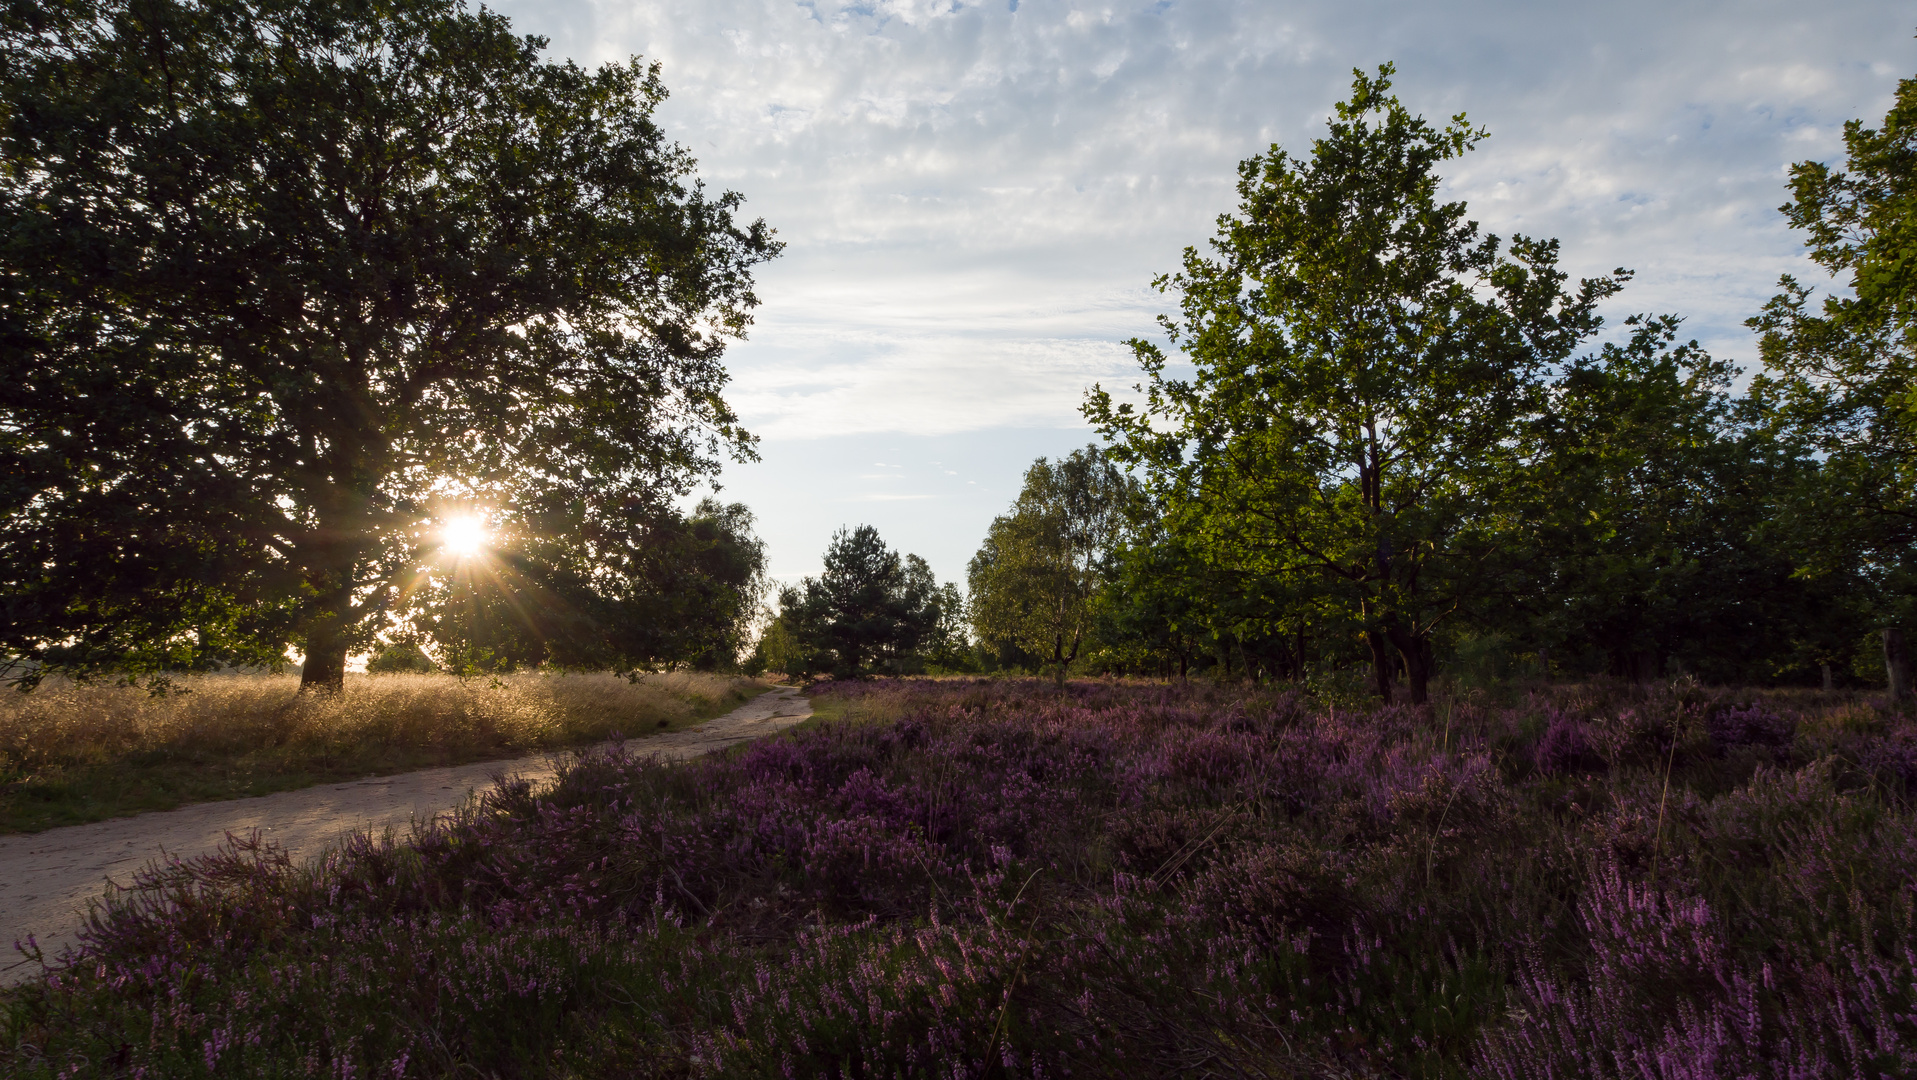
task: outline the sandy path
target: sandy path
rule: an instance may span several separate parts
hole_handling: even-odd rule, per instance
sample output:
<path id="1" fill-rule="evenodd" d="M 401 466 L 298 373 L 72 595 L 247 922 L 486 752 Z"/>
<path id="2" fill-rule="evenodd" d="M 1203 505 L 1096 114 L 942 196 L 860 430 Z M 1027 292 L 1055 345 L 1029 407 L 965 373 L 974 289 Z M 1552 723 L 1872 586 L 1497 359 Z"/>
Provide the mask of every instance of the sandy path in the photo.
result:
<path id="1" fill-rule="evenodd" d="M 453 809 L 474 790 L 488 787 L 496 775 L 507 774 L 542 782 L 553 775 L 557 757 L 544 755 L 384 776 L 244 799 L 197 804 L 173 810 L 49 830 L 38 834 L 0 837 L 0 985 L 17 981 L 38 969 L 20 959 L 12 944 L 32 933 L 49 959 L 72 940 L 90 901 L 100 896 L 108 879 L 126 885 L 135 871 L 162 854 L 187 858 L 213 850 L 230 834 L 255 830 L 299 860 L 316 856 L 328 845 L 355 830 L 405 829 L 416 816 L 431 816 Z M 628 741 L 629 751 L 679 761 L 782 730 L 811 715 L 810 705 L 793 687 L 775 688 L 725 715 L 691 728 Z"/>

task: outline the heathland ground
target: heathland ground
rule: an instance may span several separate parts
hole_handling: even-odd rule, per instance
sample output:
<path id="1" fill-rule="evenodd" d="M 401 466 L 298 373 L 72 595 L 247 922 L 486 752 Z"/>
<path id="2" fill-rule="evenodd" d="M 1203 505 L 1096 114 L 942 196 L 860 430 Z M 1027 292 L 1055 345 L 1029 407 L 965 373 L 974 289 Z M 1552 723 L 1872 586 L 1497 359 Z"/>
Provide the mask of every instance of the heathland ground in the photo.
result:
<path id="1" fill-rule="evenodd" d="M 546 791 L 512 784 L 400 841 L 361 836 L 308 867 L 250 843 L 147 873 L 92 922 L 74 954 L 5 998 L 2 1065 L 10 1074 L 558 1076 L 1906 1076 L 1917 1061 L 1917 720 L 1861 695 L 1715 689 L 1688 682 L 1519 686 L 1388 708 L 1269 686 L 1006 680 L 828 682 L 811 690 L 824 715 L 790 733 L 675 767 L 617 749 L 573 761 Z"/>

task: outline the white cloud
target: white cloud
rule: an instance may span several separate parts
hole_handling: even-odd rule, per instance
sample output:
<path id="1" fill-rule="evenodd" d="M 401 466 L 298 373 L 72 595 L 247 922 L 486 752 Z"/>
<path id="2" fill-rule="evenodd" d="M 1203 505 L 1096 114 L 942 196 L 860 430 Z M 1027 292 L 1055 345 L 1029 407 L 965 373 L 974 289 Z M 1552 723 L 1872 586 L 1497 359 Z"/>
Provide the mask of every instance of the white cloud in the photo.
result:
<path id="1" fill-rule="evenodd" d="M 791 246 L 761 277 L 765 307 L 751 342 L 735 349 L 738 405 L 765 433 L 976 430 L 1009 423 L 1074 425 L 1082 387 L 1128 365 L 1120 341 L 1150 327 L 1164 300 L 1143 288 L 1232 205 L 1235 162 L 1275 142 L 1304 153 L 1356 67 L 1396 59 L 1401 97 L 1433 119 L 1465 109 L 1494 136 L 1450 171 L 1450 187 L 1491 230 L 1559 236 L 1574 274 L 1630 265 L 1640 276 L 1615 309 L 1686 312 L 1695 331 L 1730 351 L 1749 352 L 1742 324 L 1784 270 L 1802 267 L 1798 244 L 1776 213 L 1788 161 L 1837 153 L 1842 120 L 1883 111 L 1897 74 L 1913 67 L 1912 20 L 1891 5 L 1853 1 L 1807 10 L 1779 2 L 1596 5 L 1355 3 L 1128 3 L 774 0 L 503 3 L 520 29 L 552 35 L 556 49 L 590 63 L 640 54 L 661 61 L 673 97 L 660 113 L 670 133 L 697 154 L 708 182 L 740 189 Z"/>
<path id="2" fill-rule="evenodd" d="M 1090 382 L 1124 386 L 1136 378 L 1124 339 L 1149 334 L 1167 300 L 1146 287 L 1235 204 L 1235 165 L 1274 143 L 1305 154 L 1356 68 L 1396 60 L 1400 97 L 1433 120 L 1464 110 L 1492 136 L 1447 172 L 1447 186 L 1492 233 L 1556 236 L 1574 276 L 1631 266 L 1639 276 L 1609 310 L 1679 313 L 1712 350 L 1749 363 L 1755 350 L 1742 323 L 1770 295 L 1780 272 L 1817 278 L 1778 212 L 1790 162 L 1839 155 L 1844 120 L 1881 118 L 1899 77 L 1917 71 L 1916 15 L 1880 0 L 1838 0 L 1811 8 L 1781 0 L 1650 0 L 1580 5 L 1507 2 L 1133 0 L 1129 2 L 897 0 L 505 0 L 497 5 L 524 32 L 550 35 L 556 52 L 590 64 L 640 55 L 660 61 L 672 96 L 659 113 L 668 134 L 694 152 L 711 187 L 739 189 L 790 246 L 760 274 L 761 311 L 751 339 L 731 351 L 732 399 L 751 429 L 778 441 L 854 433 L 934 435 L 1027 427 L 1083 428 L 1077 405 Z"/>

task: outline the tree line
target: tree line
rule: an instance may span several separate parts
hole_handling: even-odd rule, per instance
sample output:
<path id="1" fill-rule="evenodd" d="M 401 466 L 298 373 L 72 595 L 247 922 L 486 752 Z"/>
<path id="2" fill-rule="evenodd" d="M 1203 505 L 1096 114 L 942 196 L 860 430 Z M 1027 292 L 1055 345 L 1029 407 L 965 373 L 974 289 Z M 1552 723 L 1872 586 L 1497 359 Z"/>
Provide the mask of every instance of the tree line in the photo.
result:
<path id="1" fill-rule="evenodd" d="M 1678 315 L 1635 314 L 1609 335 L 1597 307 L 1625 292 L 1626 269 L 1572 282 L 1554 240 L 1484 235 L 1462 202 L 1440 200 L 1440 168 L 1486 137 L 1461 116 L 1434 126 L 1392 96 L 1389 64 L 1355 84 L 1307 155 L 1274 148 L 1240 165 L 1238 210 L 1156 286 L 1178 302 L 1160 341 L 1131 341 L 1144 377 L 1127 399 L 1095 387 L 1083 410 L 1105 442 L 1032 467 L 1014 507 L 995 521 L 968 570 L 967 644 L 937 638 L 944 667 L 1189 675 L 1195 669 L 1289 680 L 1362 667 L 1376 696 L 1424 702 L 1440 669 L 1486 679 L 1528 671 L 1648 679 L 1683 672 L 1714 682 L 1877 685 L 1908 695 L 1907 630 L 1917 612 L 1917 180 L 1917 80 L 1905 80 L 1880 128 L 1846 125 L 1846 166 L 1795 165 L 1785 213 L 1841 289 L 1819 299 L 1792 277 L 1752 320 L 1763 365 L 1740 393 L 1737 368 L 1682 337 Z M 811 631 L 821 608 L 810 583 L 777 628 L 814 650 L 794 671 L 828 669 L 842 656 Z M 940 664 L 898 637 L 889 665 Z"/>
<path id="2" fill-rule="evenodd" d="M 0 658 L 25 685 L 47 672 L 127 676 L 280 662 L 297 649 L 307 688 L 337 690 L 352 652 L 392 669 L 435 661 L 465 672 L 537 664 L 635 669 L 738 664 L 760 615 L 765 556 L 744 506 L 683 501 L 728 460 L 752 460 L 755 444 L 724 400 L 724 349 L 751 325 L 754 269 L 781 246 L 735 192 L 710 193 L 652 117 L 666 93 L 655 66 L 553 62 L 498 15 L 449 0 L 61 0 L 0 11 Z M 822 575 L 784 590 L 747 663 L 800 674 L 1012 669 L 1187 674 L 1197 669 L 1296 679 L 1363 666 L 1377 695 L 1424 700 L 1438 671 L 1685 672 L 1720 681 L 1908 682 L 1905 634 L 1917 606 L 1912 164 L 1917 88 L 1906 80 L 1880 128 L 1847 125 L 1845 166 L 1796 165 L 1785 213 L 1841 289 L 1821 297 L 1791 278 L 1753 319 L 1763 368 L 1740 391 L 1736 368 L 1683 338 L 1677 315 L 1641 313 L 1608 330 L 1597 310 L 1627 290 L 1628 270 L 1571 281 L 1554 240 L 1487 235 L 1439 191 L 1439 169 L 1486 137 L 1462 117 L 1431 125 L 1390 95 L 1390 66 L 1362 75 L 1307 154 L 1273 148 L 1239 167 L 1239 207 L 1157 287 L 1177 302 L 1160 341 L 1132 341 L 1144 377 L 1130 397 L 1094 388 L 1084 410 L 1104 444 L 1036 465 L 967 568 L 967 596 L 863 525 L 834 537 Z M 461 558 L 442 542 L 449 521 L 474 514 L 489 523 L 488 550 Z"/>

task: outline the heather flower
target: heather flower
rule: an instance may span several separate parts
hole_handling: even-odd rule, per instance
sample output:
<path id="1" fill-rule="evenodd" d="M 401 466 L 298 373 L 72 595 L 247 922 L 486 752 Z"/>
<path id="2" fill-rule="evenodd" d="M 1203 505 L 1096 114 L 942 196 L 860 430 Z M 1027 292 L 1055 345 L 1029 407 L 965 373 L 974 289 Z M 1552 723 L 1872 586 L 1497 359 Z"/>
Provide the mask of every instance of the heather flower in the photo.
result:
<path id="1" fill-rule="evenodd" d="M 1785 705 L 1645 694 L 1623 701 L 1577 693 L 1453 711 L 1322 709 L 1286 690 L 1185 685 L 907 680 L 823 685 L 845 719 L 680 766 L 643 757 L 634 742 L 579 759 L 547 790 L 502 784 L 454 815 L 399 837 L 356 836 L 309 868 L 246 836 L 207 858 L 157 863 L 98 910 L 83 941 L 10 999 L 7 1072 L 51 1076 L 72 1068 L 172 1076 L 505 1074 L 767 1076 L 1187 1075 L 1759 1076 L 1902 1075 L 1917 1069 L 1917 828 L 1901 790 L 1874 781 L 1907 743 L 1901 728 L 1847 731 L 1841 750 L 1795 766 L 1777 755 L 1708 755 L 1703 746 L 1791 746 Z"/>

